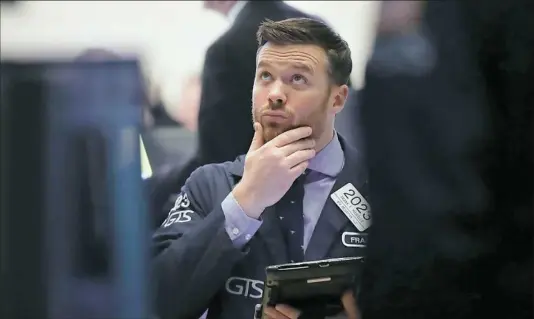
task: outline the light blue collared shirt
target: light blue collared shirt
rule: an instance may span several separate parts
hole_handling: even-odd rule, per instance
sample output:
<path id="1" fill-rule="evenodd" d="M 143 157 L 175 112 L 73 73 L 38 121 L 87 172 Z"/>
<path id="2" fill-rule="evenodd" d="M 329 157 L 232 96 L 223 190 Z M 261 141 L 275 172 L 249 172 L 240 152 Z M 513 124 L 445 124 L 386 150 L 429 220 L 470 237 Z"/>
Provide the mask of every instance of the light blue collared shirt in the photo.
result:
<path id="1" fill-rule="evenodd" d="M 303 205 L 304 225 L 304 235 L 303 242 L 305 251 L 306 250 L 325 203 L 336 180 L 344 165 L 344 154 L 336 132 L 334 137 L 310 162 L 308 169 L 311 171 L 307 174 L 304 188 L 305 190 Z M 247 216 L 235 199 L 231 192 L 223 201 L 221 205 L 225 216 L 225 228 L 235 247 L 240 248 L 244 246 L 255 234 L 263 222 Z"/>

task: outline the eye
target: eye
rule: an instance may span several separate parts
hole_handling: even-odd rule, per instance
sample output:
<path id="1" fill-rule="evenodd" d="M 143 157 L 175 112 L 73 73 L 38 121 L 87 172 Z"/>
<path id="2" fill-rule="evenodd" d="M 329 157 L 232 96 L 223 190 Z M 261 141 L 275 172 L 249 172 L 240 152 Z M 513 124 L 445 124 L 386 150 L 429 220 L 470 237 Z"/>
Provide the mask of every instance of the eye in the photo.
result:
<path id="1" fill-rule="evenodd" d="M 296 84 L 306 84 L 307 82 L 307 80 L 303 75 L 299 74 L 294 74 L 292 78 L 292 82 Z"/>
<path id="2" fill-rule="evenodd" d="M 264 81 L 268 81 L 271 80 L 272 77 L 270 73 L 266 71 L 264 71 L 259 74 L 259 78 Z"/>

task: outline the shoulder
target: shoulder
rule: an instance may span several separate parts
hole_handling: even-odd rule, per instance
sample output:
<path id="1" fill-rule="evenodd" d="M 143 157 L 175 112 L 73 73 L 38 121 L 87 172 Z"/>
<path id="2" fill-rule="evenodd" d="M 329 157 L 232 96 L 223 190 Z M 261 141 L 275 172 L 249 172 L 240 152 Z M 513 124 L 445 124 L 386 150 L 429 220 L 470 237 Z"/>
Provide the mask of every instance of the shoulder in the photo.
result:
<path id="1" fill-rule="evenodd" d="M 225 51 L 230 47 L 231 47 L 231 41 L 227 41 L 227 33 L 225 33 L 218 38 L 210 45 L 206 51 L 206 59 L 208 59 L 224 55 Z"/>
<path id="2" fill-rule="evenodd" d="M 212 210 L 216 203 L 220 198 L 224 198 L 231 190 L 232 186 L 230 182 L 228 171 L 225 164 L 208 164 L 200 167 L 193 171 L 187 179 L 182 187 L 180 192 L 174 200 L 174 209 L 180 206 L 185 207 L 180 203 L 185 200 L 187 209 L 191 209 L 200 214 L 205 214 Z"/>
<path id="3" fill-rule="evenodd" d="M 196 198 L 202 198 L 206 200 L 209 198 L 218 198 L 222 192 L 225 197 L 232 188 L 235 180 L 234 176 L 238 176 L 240 171 L 242 172 L 244 164 L 243 161 L 244 156 L 240 156 L 236 160 L 218 163 L 204 165 L 196 169 L 185 182 L 184 191 L 185 191 Z"/>
<path id="4" fill-rule="evenodd" d="M 249 4 L 250 10 L 249 16 L 256 17 L 261 23 L 264 19 L 281 20 L 290 18 L 305 17 L 312 17 L 312 16 L 292 6 L 284 1 L 256 1 Z"/>
<path id="5" fill-rule="evenodd" d="M 224 60 L 224 65 L 229 65 L 227 61 L 236 61 L 238 66 L 247 65 L 247 63 L 242 63 L 243 59 L 253 61 L 255 61 L 255 54 L 257 49 L 256 34 L 261 23 L 266 19 L 276 20 L 275 21 L 298 17 L 304 17 L 315 18 L 281 1 L 259 1 L 255 2 L 250 2 L 241 14 L 246 18 L 238 18 L 233 25 L 208 47 L 206 54 L 206 62 Z"/>
<path id="6" fill-rule="evenodd" d="M 256 49 L 256 34 L 261 23 L 267 19 L 278 21 L 290 18 L 305 17 L 321 20 L 320 18 L 310 15 L 291 6 L 283 1 L 250 1 L 236 20 L 216 41 L 212 43 L 208 49 L 208 53 L 214 54 L 233 49 L 241 51 L 244 46 Z"/>
<path id="7" fill-rule="evenodd" d="M 302 17 L 315 18 L 289 5 L 283 1 L 250 1 L 246 6 L 232 25 L 213 45 L 214 50 L 227 46 L 241 49 L 242 45 L 252 46 L 255 50 L 257 46 L 256 35 L 259 27 L 266 19 L 277 21 L 292 18 Z"/>
<path id="8" fill-rule="evenodd" d="M 194 170 L 186 181 L 184 186 L 190 191 L 200 190 L 205 191 L 207 187 L 208 189 L 221 183 L 221 181 L 225 181 L 229 175 L 229 169 L 232 162 L 227 162 L 223 163 L 210 164 L 204 165 Z"/>
<path id="9" fill-rule="evenodd" d="M 345 159 L 345 163 L 349 163 L 355 170 L 351 170 L 351 174 L 359 175 L 362 179 L 367 179 L 367 169 L 368 171 L 367 163 L 365 155 L 363 151 L 363 146 L 361 145 L 358 147 L 349 142 L 345 136 L 338 134 L 338 137 L 342 147 L 344 154 Z"/>
<path id="10" fill-rule="evenodd" d="M 256 47 L 255 33 L 258 28 L 253 28 L 236 30 L 232 28 L 224 33 L 209 46 L 205 54 L 205 63 L 211 67 L 233 69 L 242 65 L 243 59 L 249 60 L 246 64 L 254 64 L 255 59 Z"/>
<path id="11" fill-rule="evenodd" d="M 240 156 L 235 161 L 231 161 L 220 163 L 203 165 L 195 170 L 186 181 L 179 196 L 187 196 L 191 204 L 198 210 L 209 212 L 225 198 L 233 188 L 237 181 L 236 176 L 239 176 L 239 172 L 242 172 L 244 164 Z"/>

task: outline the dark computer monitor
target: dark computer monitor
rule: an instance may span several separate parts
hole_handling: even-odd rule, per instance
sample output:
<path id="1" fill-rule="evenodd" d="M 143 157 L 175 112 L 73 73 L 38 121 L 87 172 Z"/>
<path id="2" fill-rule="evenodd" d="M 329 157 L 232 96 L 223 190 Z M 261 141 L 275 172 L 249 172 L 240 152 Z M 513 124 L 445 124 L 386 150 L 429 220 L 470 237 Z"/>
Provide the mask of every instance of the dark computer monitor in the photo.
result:
<path id="1" fill-rule="evenodd" d="M 148 268 L 149 221 L 142 192 L 139 141 L 143 89 L 140 70 L 136 60 L 125 61 L 77 62 L 46 61 L 32 62 L 1 61 L 1 244 L 2 318 L 145 318 L 149 317 Z"/>

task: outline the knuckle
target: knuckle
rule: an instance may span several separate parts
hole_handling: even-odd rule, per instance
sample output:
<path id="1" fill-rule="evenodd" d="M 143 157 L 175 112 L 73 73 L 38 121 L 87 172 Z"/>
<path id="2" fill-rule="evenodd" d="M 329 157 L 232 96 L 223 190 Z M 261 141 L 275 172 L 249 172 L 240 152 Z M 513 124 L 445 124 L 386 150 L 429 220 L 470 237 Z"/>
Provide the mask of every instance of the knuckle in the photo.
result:
<path id="1" fill-rule="evenodd" d="M 245 164 L 247 164 L 254 161 L 255 157 L 256 157 L 254 153 L 248 153 L 245 158 Z"/>
<path id="2" fill-rule="evenodd" d="M 291 162 L 290 158 L 287 158 L 283 159 L 283 160 L 278 163 L 280 163 L 280 167 L 284 169 L 290 169 L 291 167 Z"/>
<path id="3" fill-rule="evenodd" d="M 297 150 L 299 151 L 295 152 L 294 158 L 299 161 L 303 159 L 305 157 L 305 153 L 304 150 Z"/>

